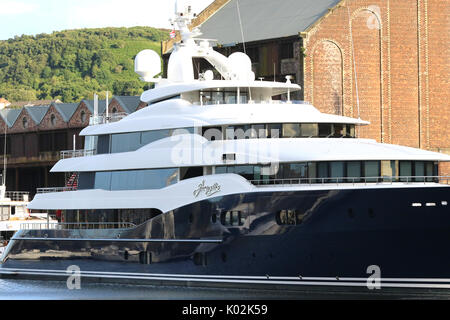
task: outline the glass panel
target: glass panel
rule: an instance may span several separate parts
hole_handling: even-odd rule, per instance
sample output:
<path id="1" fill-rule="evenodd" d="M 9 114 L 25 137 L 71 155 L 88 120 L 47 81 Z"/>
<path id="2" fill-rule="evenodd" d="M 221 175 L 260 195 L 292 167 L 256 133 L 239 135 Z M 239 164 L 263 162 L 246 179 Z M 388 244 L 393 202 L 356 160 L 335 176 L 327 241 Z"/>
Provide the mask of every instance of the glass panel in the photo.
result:
<path id="1" fill-rule="evenodd" d="M 307 163 L 292 163 L 290 164 L 286 164 L 283 169 L 284 179 L 293 179 L 297 180 L 297 179 L 301 182 L 306 183 L 306 180 L 302 180 L 307 178 L 307 167 L 308 169 Z"/>
<path id="2" fill-rule="evenodd" d="M 215 173 L 218 174 L 222 174 L 227 173 L 227 167 L 225 166 L 219 166 L 215 167 Z"/>
<path id="3" fill-rule="evenodd" d="M 136 133 L 117 134 L 113 134 L 111 140 L 111 153 L 126 152 L 133 151 L 137 150 L 140 146 L 141 134 L 140 132 L 134 132 Z"/>
<path id="4" fill-rule="evenodd" d="M 395 181 L 397 180 L 394 178 L 392 178 L 396 176 L 396 162 L 387 160 L 388 161 L 381 161 L 381 176 L 383 177 L 383 181 L 388 181 L 386 182 Z"/>
<path id="5" fill-rule="evenodd" d="M 352 162 L 347 162 L 347 177 L 350 178 L 346 180 L 350 183 L 355 182 L 359 182 L 361 181 L 360 176 L 361 178 L 361 162 L 357 161 L 350 161 Z M 358 179 L 353 179 L 353 178 L 357 178 Z"/>
<path id="6" fill-rule="evenodd" d="M 434 169 L 433 162 L 426 162 L 426 176 L 434 176 Z M 427 182 L 432 182 L 433 180 L 433 178 L 427 178 Z"/>
<path id="7" fill-rule="evenodd" d="M 380 173 L 380 162 L 378 161 L 366 161 L 364 164 L 364 176 L 367 178 L 367 177 L 371 178 L 374 177 L 376 178 L 370 179 L 366 179 L 367 182 L 377 182 L 377 178 L 376 177 L 379 177 Z"/>
<path id="8" fill-rule="evenodd" d="M 327 137 L 331 135 L 332 133 L 332 125 L 330 124 L 318 124 L 319 132 L 319 137 Z"/>
<path id="9" fill-rule="evenodd" d="M 210 127 L 208 128 L 202 128 L 202 133 L 203 137 L 210 141 L 221 140 L 222 140 L 222 128 L 220 127 Z"/>
<path id="10" fill-rule="evenodd" d="M 85 136 L 85 145 L 84 147 L 85 151 L 95 150 L 97 149 L 98 137 L 99 136 Z"/>
<path id="11" fill-rule="evenodd" d="M 330 162 L 330 174 L 332 178 L 342 178 L 345 176 L 344 169 L 344 162 L 340 161 L 338 162 Z M 331 182 L 344 182 L 344 180 L 342 179 L 332 179 Z"/>
<path id="12" fill-rule="evenodd" d="M 323 183 L 327 182 L 329 177 L 328 172 L 328 163 L 326 162 L 319 162 L 318 164 L 317 162 L 318 172 L 318 176 L 316 177 L 323 179 L 317 179 L 318 184 L 319 183 Z"/>
<path id="13" fill-rule="evenodd" d="M 164 138 L 169 137 L 170 134 L 170 130 L 153 130 L 155 131 L 150 131 L 142 132 L 141 135 L 140 140 L 141 138 L 140 143 L 142 146 Z"/>
<path id="14" fill-rule="evenodd" d="M 265 124 L 257 124 L 251 126 L 251 138 L 267 138 L 268 136 Z"/>
<path id="15" fill-rule="evenodd" d="M 414 171 L 415 181 L 419 182 L 423 182 L 425 178 L 424 179 L 425 173 L 425 163 L 422 161 L 416 161 L 414 165 L 415 165 Z"/>
<path id="16" fill-rule="evenodd" d="M 401 178 L 400 181 L 411 181 L 412 171 L 412 165 L 411 161 L 400 161 L 400 167 L 399 174 L 401 177 L 405 177 L 406 178 Z"/>
<path id="17" fill-rule="evenodd" d="M 98 137 L 97 154 L 106 154 L 110 152 L 109 144 L 110 142 L 110 135 L 100 135 Z"/>
<path id="18" fill-rule="evenodd" d="M 111 188 L 111 172 L 96 172 L 95 175 L 95 182 L 94 189 L 99 189 L 110 190 Z"/>
<path id="19" fill-rule="evenodd" d="M 282 125 L 280 124 L 269 124 L 268 127 L 268 133 L 270 138 L 280 138 L 282 135 Z"/>
<path id="20" fill-rule="evenodd" d="M 346 127 L 346 137 L 349 137 L 354 138 L 356 136 L 355 133 L 355 125 L 349 124 Z"/>
<path id="21" fill-rule="evenodd" d="M 306 124 L 301 124 L 301 136 L 304 137 L 317 137 L 318 135 L 318 124 L 314 124 L 304 123 Z"/>
<path id="22" fill-rule="evenodd" d="M 254 174 L 253 175 L 254 171 L 253 166 L 236 166 L 235 169 L 235 173 L 240 175 L 247 179 L 248 180 L 253 180 Z"/>
<path id="23" fill-rule="evenodd" d="M 283 124 L 283 138 L 289 138 L 300 137 L 300 124 Z"/>
<path id="24" fill-rule="evenodd" d="M 112 172 L 111 181 L 111 190 L 135 190 L 136 188 L 137 170 L 132 170 L 134 171 L 118 171 Z"/>
<path id="25" fill-rule="evenodd" d="M 95 173 L 93 172 L 81 172 L 79 175 L 78 182 L 78 186 L 77 184 L 78 189 L 82 190 L 87 189 L 93 189 L 95 184 Z"/>
<path id="26" fill-rule="evenodd" d="M 345 136 L 345 126 L 341 124 L 334 124 L 333 127 L 333 136 L 331 137 L 339 138 Z"/>
<path id="27" fill-rule="evenodd" d="M 317 176 L 317 165 L 318 164 L 310 162 L 312 163 L 308 163 L 308 178 L 310 178 L 309 183 L 314 183 L 318 181 L 315 179 Z"/>
<path id="28" fill-rule="evenodd" d="M 225 92 L 225 103 L 228 104 L 236 104 L 237 94 L 237 92 Z"/>
<path id="29" fill-rule="evenodd" d="M 224 93 L 219 91 L 220 92 L 215 91 L 213 92 L 212 93 L 212 104 L 223 104 L 224 102 Z"/>

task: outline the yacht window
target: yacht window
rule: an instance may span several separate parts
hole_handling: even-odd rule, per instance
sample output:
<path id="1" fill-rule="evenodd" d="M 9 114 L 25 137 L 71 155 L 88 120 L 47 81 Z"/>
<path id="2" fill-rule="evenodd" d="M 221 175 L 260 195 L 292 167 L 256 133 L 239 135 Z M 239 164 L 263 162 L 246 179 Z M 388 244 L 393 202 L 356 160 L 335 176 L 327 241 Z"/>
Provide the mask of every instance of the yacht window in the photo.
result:
<path id="1" fill-rule="evenodd" d="M 216 91 L 212 92 L 212 104 L 223 104 L 224 102 L 224 92 L 218 91 L 219 92 Z"/>
<path id="2" fill-rule="evenodd" d="M 138 149 L 141 145 L 140 143 L 141 137 L 141 133 L 139 132 L 132 132 L 134 133 L 117 134 L 113 134 L 111 137 L 111 153 L 125 152 L 134 151 Z"/>
<path id="3" fill-rule="evenodd" d="M 97 175 L 93 172 L 81 172 L 79 175 L 77 186 L 77 188 L 81 190 L 88 189 L 92 189 L 94 188 L 95 180 L 95 175 Z"/>
<path id="4" fill-rule="evenodd" d="M 314 124 L 304 123 L 306 124 L 301 124 L 301 136 L 304 137 L 317 137 L 318 135 L 318 124 Z"/>
<path id="5" fill-rule="evenodd" d="M 283 124 L 283 131 L 282 133 L 284 138 L 291 138 L 300 137 L 300 124 L 296 123 L 297 124 Z"/>
<path id="6" fill-rule="evenodd" d="M 99 137 L 98 135 L 97 148 L 97 154 L 106 154 L 110 152 L 110 135 L 100 135 Z"/>
<path id="7" fill-rule="evenodd" d="M 327 178 L 329 177 L 328 168 L 328 162 L 320 162 L 317 164 L 318 170 L 318 176 L 316 177 L 323 179 L 323 178 Z M 327 181 L 327 179 L 323 180 L 326 181 Z M 321 182 L 320 180 L 319 182 Z"/>
<path id="8" fill-rule="evenodd" d="M 434 170 L 434 166 L 432 162 L 426 162 L 425 169 L 426 167 L 426 176 L 433 176 L 435 175 Z M 433 178 L 427 178 L 427 182 L 429 182 L 433 181 Z"/>
<path id="9" fill-rule="evenodd" d="M 268 136 L 266 128 L 267 127 L 263 124 L 256 124 L 251 126 L 251 134 L 250 138 L 267 138 Z"/>
<path id="10" fill-rule="evenodd" d="M 414 171 L 415 181 L 422 182 L 424 181 L 425 171 L 425 163 L 422 161 L 416 161 L 414 164 Z"/>
<path id="11" fill-rule="evenodd" d="M 355 125 L 351 124 L 347 124 L 346 127 L 346 137 L 350 137 L 352 138 L 356 137 L 355 130 Z"/>
<path id="12" fill-rule="evenodd" d="M 111 186 L 111 172 L 96 172 L 95 175 L 95 180 L 94 189 L 99 189 L 110 190 Z"/>
<path id="13" fill-rule="evenodd" d="M 180 180 L 183 180 L 196 177 L 203 176 L 204 171 L 203 168 L 204 167 L 188 167 L 186 168 L 180 168 Z"/>
<path id="14" fill-rule="evenodd" d="M 379 177 L 380 175 L 380 162 L 378 161 L 368 161 L 364 162 L 364 176 L 367 177 Z M 375 178 L 373 179 L 366 179 L 367 182 L 375 182 L 378 180 Z"/>
<path id="15" fill-rule="evenodd" d="M 350 161 L 352 162 L 347 162 L 347 177 L 352 178 L 360 178 L 361 176 L 361 162 L 357 161 Z M 348 179 L 348 182 L 358 182 L 361 180 L 359 179 Z"/>
<path id="16" fill-rule="evenodd" d="M 400 161 L 400 165 L 399 172 L 401 177 L 409 177 L 407 178 L 400 178 L 400 181 L 411 181 L 411 178 L 408 178 L 412 176 L 412 162 L 410 161 Z"/>
<path id="17" fill-rule="evenodd" d="M 282 133 L 282 125 L 280 124 L 269 124 L 268 127 L 268 137 L 271 138 L 280 138 Z"/>
<path id="18" fill-rule="evenodd" d="M 232 92 L 225 92 L 225 103 L 228 104 L 236 104 L 237 94 L 238 93 Z"/>
<path id="19" fill-rule="evenodd" d="M 319 123 L 318 126 L 319 133 L 319 137 L 327 137 L 331 135 L 332 133 L 332 125 L 330 124 L 325 124 Z"/>
<path id="20" fill-rule="evenodd" d="M 290 164 L 283 164 L 282 166 L 282 170 L 284 178 L 285 179 L 305 179 L 308 177 L 307 172 L 308 167 L 307 163 L 292 163 Z M 305 180 L 301 181 L 305 183 Z"/>
<path id="21" fill-rule="evenodd" d="M 317 181 L 313 180 L 317 177 L 317 163 L 311 162 L 309 163 L 308 164 L 308 173 L 309 183 L 313 183 Z"/>
<path id="22" fill-rule="evenodd" d="M 385 181 L 391 181 L 392 179 L 392 177 L 398 176 L 398 174 L 397 170 L 398 170 L 397 166 L 396 161 L 381 161 L 381 176 L 386 178 L 382 179 Z"/>
<path id="23" fill-rule="evenodd" d="M 345 136 L 345 129 L 344 125 L 340 124 L 334 124 L 333 129 L 334 133 L 333 133 L 332 137 L 339 138 Z"/>
<path id="24" fill-rule="evenodd" d="M 143 146 L 153 142 L 170 136 L 170 130 L 153 130 L 155 131 L 150 131 L 142 132 L 140 136 L 140 146 Z"/>
<path id="25" fill-rule="evenodd" d="M 202 136 L 208 140 L 209 141 L 222 140 L 222 128 L 220 127 L 210 127 L 206 128 L 202 128 Z"/>
<path id="26" fill-rule="evenodd" d="M 330 176 L 333 178 L 343 178 L 345 175 L 344 171 L 345 165 L 344 167 L 344 162 L 340 161 L 336 162 L 331 162 L 330 165 Z M 331 182 L 344 182 L 344 180 L 342 179 L 332 179 Z"/>

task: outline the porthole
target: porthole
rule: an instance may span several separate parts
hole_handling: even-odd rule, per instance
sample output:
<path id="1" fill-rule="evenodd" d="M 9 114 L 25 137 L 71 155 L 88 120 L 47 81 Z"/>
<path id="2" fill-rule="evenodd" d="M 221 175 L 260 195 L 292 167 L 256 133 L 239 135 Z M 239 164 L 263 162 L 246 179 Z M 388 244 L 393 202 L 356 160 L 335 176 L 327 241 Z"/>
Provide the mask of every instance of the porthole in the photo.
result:
<path id="1" fill-rule="evenodd" d="M 282 225 L 294 225 L 301 224 L 304 218 L 305 214 L 303 213 L 299 210 L 292 209 L 288 209 L 286 210 L 281 210 L 276 213 L 275 217 L 277 224 Z"/>

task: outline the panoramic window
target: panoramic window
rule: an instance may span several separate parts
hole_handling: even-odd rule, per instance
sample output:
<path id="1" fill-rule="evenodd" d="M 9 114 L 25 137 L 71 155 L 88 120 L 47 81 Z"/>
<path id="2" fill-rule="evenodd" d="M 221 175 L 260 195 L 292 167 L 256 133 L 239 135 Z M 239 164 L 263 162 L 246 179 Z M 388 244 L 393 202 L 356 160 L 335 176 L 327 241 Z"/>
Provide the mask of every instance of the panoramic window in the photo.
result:
<path id="1" fill-rule="evenodd" d="M 348 125 L 339 124 L 335 125 L 331 124 L 303 123 L 289 123 L 287 124 L 247 124 L 222 126 L 202 127 L 202 134 L 207 140 L 212 141 L 225 139 L 227 140 L 265 138 L 315 138 L 319 137 L 326 138 L 330 137 L 341 138 L 355 138 L 355 125 L 350 124 Z"/>
<path id="2" fill-rule="evenodd" d="M 80 189 L 92 189 L 115 190 L 134 190 L 157 189 L 163 188 L 172 184 L 178 182 L 178 169 L 172 168 L 166 169 L 133 170 L 119 171 L 96 172 L 94 178 L 93 173 L 80 173 Z"/>
<path id="3" fill-rule="evenodd" d="M 324 161 L 318 162 L 281 163 L 277 166 L 253 165 L 245 165 L 215 166 L 215 174 L 228 173 L 233 173 L 238 174 L 255 184 L 289 184 L 306 183 L 310 184 L 315 183 L 343 183 L 391 181 L 398 181 L 397 176 L 398 161 L 333 161 L 329 162 Z M 430 162 L 418 161 L 403 163 L 404 169 L 400 171 L 400 176 L 405 175 L 404 178 L 400 177 L 400 181 L 406 181 L 406 175 L 409 182 L 416 181 L 434 181 L 437 164 Z M 413 172 L 407 169 L 410 168 L 418 168 Z M 411 178 L 411 174 L 418 177 L 416 178 Z"/>

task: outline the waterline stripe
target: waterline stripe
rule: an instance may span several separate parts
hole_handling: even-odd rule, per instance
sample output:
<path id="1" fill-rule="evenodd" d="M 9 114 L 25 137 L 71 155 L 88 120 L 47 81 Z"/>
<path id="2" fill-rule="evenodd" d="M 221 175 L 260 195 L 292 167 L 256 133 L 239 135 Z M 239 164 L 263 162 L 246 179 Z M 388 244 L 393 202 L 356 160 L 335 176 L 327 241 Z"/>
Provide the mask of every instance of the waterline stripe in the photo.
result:
<path id="1" fill-rule="evenodd" d="M 92 278 L 118 279 L 141 280 L 168 281 L 173 281 L 184 282 L 188 281 L 206 283 L 225 283 L 248 284 L 285 285 L 298 285 L 329 286 L 344 286 L 367 287 L 367 278 L 340 278 L 339 280 L 335 278 L 305 277 L 301 279 L 294 277 L 277 277 L 249 276 L 218 276 L 184 275 L 153 274 L 137 273 L 118 273 L 98 272 L 94 271 L 90 272 L 83 271 L 79 273 L 81 277 Z M 369 280 L 380 280 L 381 287 L 400 288 L 437 288 L 450 289 L 450 279 L 432 279 L 420 278 L 414 279 L 398 278 L 372 279 Z M 65 271 L 57 270 L 20 269 L 2 268 L 0 274 L 11 275 L 16 275 L 67 276 L 71 275 Z M 438 282 L 448 282 L 443 284 Z M 312 280 L 317 278 L 319 281 Z"/>

